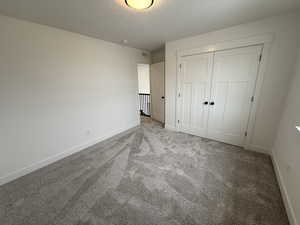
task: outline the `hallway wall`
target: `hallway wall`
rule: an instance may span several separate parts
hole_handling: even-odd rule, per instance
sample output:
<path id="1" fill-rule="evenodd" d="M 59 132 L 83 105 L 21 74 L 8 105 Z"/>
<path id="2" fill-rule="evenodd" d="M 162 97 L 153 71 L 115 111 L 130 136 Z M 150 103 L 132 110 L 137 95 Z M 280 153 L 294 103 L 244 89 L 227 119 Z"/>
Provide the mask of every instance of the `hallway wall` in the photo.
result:
<path id="1" fill-rule="evenodd" d="M 153 64 L 165 61 L 165 47 L 162 48 L 151 52 L 151 64 Z"/>
<path id="2" fill-rule="evenodd" d="M 139 93 L 150 94 L 150 65 L 148 64 L 138 64 L 138 83 Z"/>

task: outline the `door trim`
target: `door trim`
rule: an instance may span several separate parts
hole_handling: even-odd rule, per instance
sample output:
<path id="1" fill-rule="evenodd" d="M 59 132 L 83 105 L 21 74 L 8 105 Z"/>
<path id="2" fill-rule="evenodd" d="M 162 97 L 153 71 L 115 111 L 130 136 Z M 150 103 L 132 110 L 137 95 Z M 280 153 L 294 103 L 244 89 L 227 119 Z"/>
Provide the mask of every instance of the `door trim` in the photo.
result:
<path id="1" fill-rule="evenodd" d="M 274 39 L 274 33 L 268 33 L 259 35 L 233 40 L 212 44 L 202 45 L 196 48 L 190 49 L 177 49 L 177 63 L 176 86 L 176 116 L 175 114 L 176 122 L 176 130 L 179 131 L 179 126 L 178 122 L 179 118 L 180 102 L 178 96 L 181 90 L 179 82 L 181 59 L 181 57 L 192 55 L 201 54 L 207 53 L 238 48 L 247 47 L 255 45 L 262 45 L 262 57 L 258 69 L 257 79 L 254 94 L 254 100 L 251 107 L 247 131 L 247 135 L 246 140 L 243 146 L 244 149 L 255 150 L 257 149 L 251 142 L 254 135 L 256 116 L 259 107 L 262 88 L 265 74 L 270 53 L 272 43 Z"/>

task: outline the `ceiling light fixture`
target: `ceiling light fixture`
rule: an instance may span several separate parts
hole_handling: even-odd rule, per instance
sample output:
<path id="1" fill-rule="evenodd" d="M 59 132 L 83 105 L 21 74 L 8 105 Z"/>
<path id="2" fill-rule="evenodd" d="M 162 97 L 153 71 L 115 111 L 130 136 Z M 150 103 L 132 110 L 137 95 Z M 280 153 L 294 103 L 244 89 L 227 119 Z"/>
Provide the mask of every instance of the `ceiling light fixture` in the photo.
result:
<path id="1" fill-rule="evenodd" d="M 125 0 L 126 4 L 130 7 L 135 9 L 139 9 L 140 10 L 149 8 L 153 5 L 154 1 L 155 0 Z"/>

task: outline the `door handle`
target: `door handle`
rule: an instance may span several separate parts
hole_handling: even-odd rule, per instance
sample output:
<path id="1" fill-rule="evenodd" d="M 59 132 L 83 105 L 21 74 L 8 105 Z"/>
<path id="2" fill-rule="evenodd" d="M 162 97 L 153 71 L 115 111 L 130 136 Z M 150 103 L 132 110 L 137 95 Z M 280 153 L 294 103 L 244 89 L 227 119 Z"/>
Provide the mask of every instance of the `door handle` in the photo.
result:
<path id="1" fill-rule="evenodd" d="M 165 99 L 164 95 L 163 97 L 162 95 L 161 99 Z"/>
<path id="2" fill-rule="evenodd" d="M 202 103 L 205 105 L 208 105 L 208 102 L 206 101 Z"/>
<path id="3" fill-rule="evenodd" d="M 214 105 L 215 103 L 214 102 L 210 102 L 210 105 Z"/>

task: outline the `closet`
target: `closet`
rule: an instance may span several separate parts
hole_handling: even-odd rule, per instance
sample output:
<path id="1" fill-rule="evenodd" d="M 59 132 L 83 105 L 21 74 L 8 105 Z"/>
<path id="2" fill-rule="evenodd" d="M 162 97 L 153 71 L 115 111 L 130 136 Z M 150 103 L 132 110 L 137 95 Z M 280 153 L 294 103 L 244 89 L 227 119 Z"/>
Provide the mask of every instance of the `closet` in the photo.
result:
<path id="1" fill-rule="evenodd" d="M 243 146 L 247 135 L 247 130 L 251 108 L 253 100 L 258 72 L 262 49 L 262 45 L 258 45 L 206 53 L 190 55 L 183 55 L 179 57 L 178 92 L 177 105 L 178 103 L 178 129 L 183 132 L 236 145 Z"/>

